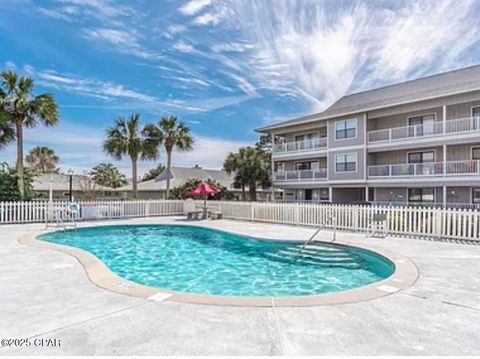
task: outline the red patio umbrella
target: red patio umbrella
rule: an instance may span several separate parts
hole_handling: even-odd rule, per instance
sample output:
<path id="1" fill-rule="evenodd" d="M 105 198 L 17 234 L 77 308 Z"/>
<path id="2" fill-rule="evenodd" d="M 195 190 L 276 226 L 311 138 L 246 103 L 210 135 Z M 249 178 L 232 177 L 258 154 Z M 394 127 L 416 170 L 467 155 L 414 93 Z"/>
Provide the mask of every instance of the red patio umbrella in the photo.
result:
<path id="1" fill-rule="evenodd" d="M 190 195 L 200 195 L 204 197 L 204 213 L 203 217 L 206 218 L 206 213 L 207 209 L 206 202 L 208 196 L 220 192 L 221 190 L 217 188 L 216 187 L 204 182 L 202 182 L 194 189 L 189 192 Z"/>

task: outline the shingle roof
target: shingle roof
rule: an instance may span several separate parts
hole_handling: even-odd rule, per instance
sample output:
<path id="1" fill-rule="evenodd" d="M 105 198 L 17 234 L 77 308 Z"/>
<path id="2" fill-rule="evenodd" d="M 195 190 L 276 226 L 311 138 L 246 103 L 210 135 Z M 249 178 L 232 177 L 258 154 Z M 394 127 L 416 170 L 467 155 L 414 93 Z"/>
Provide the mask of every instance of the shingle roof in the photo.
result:
<path id="1" fill-rule="evenodd" d="M 344 96 L 323 112 L 300 117 L 257 129 L 257 131 L 262 132 L 272 129 L 318 120 L 325 119 L 372 110 L 382 108 L 434 98 L 437 98 L 472 91 L 480 90 L 480 65 L 468 67 L 447 72 L 391 85 Z"/>

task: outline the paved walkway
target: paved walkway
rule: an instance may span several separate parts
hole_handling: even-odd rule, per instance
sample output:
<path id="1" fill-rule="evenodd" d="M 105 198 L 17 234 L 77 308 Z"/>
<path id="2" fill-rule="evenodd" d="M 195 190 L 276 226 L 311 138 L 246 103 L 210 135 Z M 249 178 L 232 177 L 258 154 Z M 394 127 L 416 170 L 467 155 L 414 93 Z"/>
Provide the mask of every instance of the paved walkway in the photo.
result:
<path id="1" fill-rule="evenodd" d="M 361 303 L 307 308 L 256 308 L 220 307 L 168 302 L 154 302 L 112 293 L 97 287 L 89 281 L 81 265 L 72 257 L 56 251 L 20 245 L 16 240 L 25 233 L 41 229 L 43 225 L 9 225 L 0 227 L 0 338 L 60 338 L 61 347 L 0 348 L 0 354 L 74 354 L 78 355 L 141 354 L 211 355 L 215 354 L 270 355 L 306 355 L 313 354 L 350 355 L 401 354 L 405 355 L 480 354 L 480 246 L 443 243 L 401 238 L 369 239 L 353 234 L 338 232 L 339 238 L 351 241 L 367 241 L 370 246 L 387 249 L 411 258 L 420 269 L 420 278 L 413 287 L 383 298 Z M 269 238 L 305 239 L 314 230 L 280 225 L 258 224 L 223 220 L 210 223 L 221 228 Z M 118 223 L 170 223 L 176 220 L 171 218 L 125 220 Z"/>

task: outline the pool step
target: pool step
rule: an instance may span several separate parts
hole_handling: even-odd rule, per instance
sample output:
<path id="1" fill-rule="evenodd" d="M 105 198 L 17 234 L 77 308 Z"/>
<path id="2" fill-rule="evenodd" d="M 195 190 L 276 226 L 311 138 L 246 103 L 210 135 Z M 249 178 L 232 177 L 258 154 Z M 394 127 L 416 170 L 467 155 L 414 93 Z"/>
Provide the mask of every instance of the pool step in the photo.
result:
<path id="1" fill-rule="evenodd" d="M 320 266 L 329 267 L 339 267 L 349 269 L 359 269 L 360 267 L 358 263 L 351 258 L 345 258 L 341 260 L 331 260 L 331 258 L 310 256 L 302 255 L 295 254 L 291 252 L 278 251 L 278 252 L 269 254 L 268 258 L 275 260 L 279 260 L 291 263 L 300 264 Z"/>

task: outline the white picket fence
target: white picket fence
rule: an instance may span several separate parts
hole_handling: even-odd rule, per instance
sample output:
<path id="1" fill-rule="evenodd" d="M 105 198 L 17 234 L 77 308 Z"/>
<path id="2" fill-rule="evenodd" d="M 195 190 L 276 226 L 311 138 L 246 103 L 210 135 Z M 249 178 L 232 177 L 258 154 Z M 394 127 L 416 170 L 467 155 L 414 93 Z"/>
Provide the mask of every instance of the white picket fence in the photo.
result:
<path id="1" fill-rule="evenodd" d="M 366 232 L 370 230 L 373 217 L 377 214 L 385 214 L 387 233 L 394 235 L 413 236 L 420 236 L 480 241 L 480 211 L 475 209 L 451 209 L 410 207 L 368 206 L 310 203 L 258 202 L 221 201 L 208 201 L 208 207 L 220 210 L 225 218 L 230 219 L 307 226 L 320 226 L 325 224 L 327 229 L 335 227 L 340 230 Z M 117 219 L 121 218 L 178 215 L 183 215 L 183 200 L 138 200 L 136 201 L 110 201 L 80 202 L 81 206 L 96 206 L 97 219 Z M 44 222 L 48 213 L 48 202 L 0 202 L 0 224 L 9 223 L 27 223 Z M 67 213 L 68 202 L 53 202 L 52 206 L 58 211 Z M 201 207 L 204 203 L 197 200 L 197 206 Z M 82 220 L 80 211 L 78 220 Z"/>
<path id="2" fill-rule="evenodd" d="M 173 200 L 169 201 L 161 200 L 150 200 L 146 201 L 136 200 L 134 201 L 111 201 L 79 202 L 81 208 L 92 207 L 93 205 L 96 209 L 98 219 L 107 219 L 156 216 L 176 215 L 183 214 L 183 201 L 179 200 Z M 68 210 L 69 203 L 65 201 L 55 201 L 50 204 L 46 201 L 35 201 L 31 202 L 0 202 L 0 224 L 13 223 L 31 223 L 46 222 L 49 210 L 58 213 L 66 219 L 70 214 Z M 82 220 L 82 209 L 75 216 L 75 220 Z"/>
<path id="3" fill-rule="evenodd" d="M 420 236 L 480 241 L 480 211 L 473 209 L 455 209 L 404 207 L 374 206 L 347 205 L 312 203 L 265 203 L 212 201 L 207 204 L 223 212 L 224 218 L 306 226 L 320 226 L 326 224 L 326 228 L 333 228 L 333 226 L 340 230 L 367 232 L 371 229 L 372 220 L 375 214 L 385 214 L 387 233 L 393 235 Z"/>

